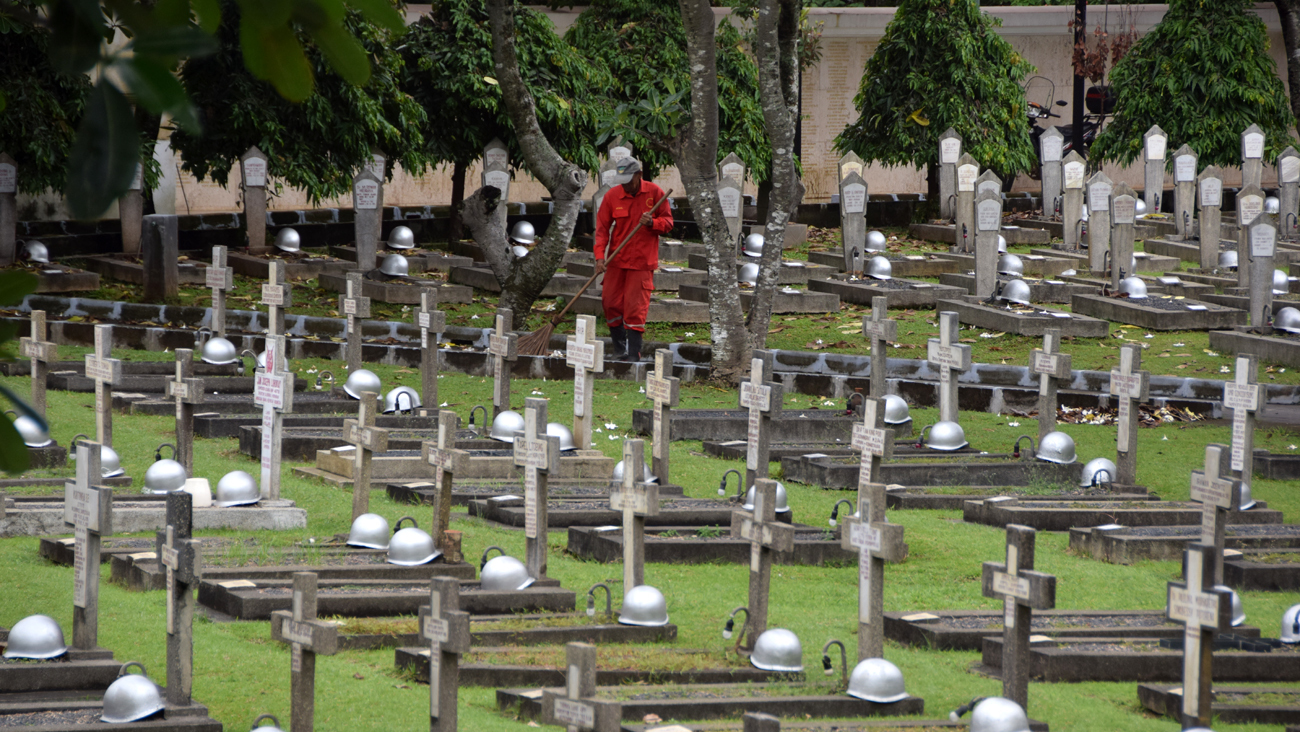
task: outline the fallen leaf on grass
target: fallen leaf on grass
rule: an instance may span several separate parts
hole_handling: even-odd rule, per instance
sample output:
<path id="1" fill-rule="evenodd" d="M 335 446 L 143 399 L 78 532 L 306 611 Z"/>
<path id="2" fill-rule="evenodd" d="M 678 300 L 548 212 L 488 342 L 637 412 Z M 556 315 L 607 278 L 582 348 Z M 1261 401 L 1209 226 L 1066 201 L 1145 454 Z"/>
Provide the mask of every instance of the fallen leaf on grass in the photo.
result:
<path id="1" fill-rule="evenodd" d="M 960 341 L 958 342 L 965 343 L 977 343 L 976 339 L 970 338 L 963 338 L 958 340 Z"/>

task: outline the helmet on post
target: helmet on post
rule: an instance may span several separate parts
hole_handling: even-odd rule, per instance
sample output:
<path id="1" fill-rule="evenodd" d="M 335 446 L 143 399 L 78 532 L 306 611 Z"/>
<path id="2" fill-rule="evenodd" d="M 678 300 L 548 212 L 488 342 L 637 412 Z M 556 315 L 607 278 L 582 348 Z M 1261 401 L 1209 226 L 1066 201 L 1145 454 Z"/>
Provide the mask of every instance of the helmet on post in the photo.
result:
<path id="1" fill-rule="evenodd" d="M 907 697 L 902 672 L 897 666 L 882 658 L 869 658 L 858 663 L 851 673 L 847 691 L 848 695 L 868 701 L 879 703 L 891 703 L 899 701 Z"/>
<path id="2" fill-rule="evenodd" d="M 1220 250 L 1218 257 L 1218 266 L 1222 268 L 1238 268 L 1238 253 L 1233 249 Z"/>
<path id="3" fill-rule="evenodd" d="M 143 719 L 163 710 L 165 706 L 160 689 L 147 677 L 145 667 L 138 662 L 129 662 L 122 667 L 118 677 L 104 693 L 101 721 L 112 723 L 126 723 Z M 132 665 L 139 668 L 140 674 L 130 674 L 126 672 Z"/>
<path id="4" fill-rule="evenodd" d="M 513 227 L 510 234 L 510 239 L 515 242 L 526 245 L 534 243 L 536 239 L 535 228 L 531 222 L 520 220 Z"/>
<path id="5" fill-rule="evenodd" d="M 1019 256 L 1013 254 L 1005 253 L 999 257 L 997 269 L 999 274 L 1019 277 L 1024 274 L 1024 267 L 1023 262 Z"/>
<path id="6" fill-rule="evenodd" d="M 203 345 L 200 352 L 201 361 L 216 365 L 223 365 L 233 363 L 238 359 L 237 349 L 232 342 L 222 336 L 215 336 L 208 339 Z"/>
<path id="7" fill-rule="evenodd" d="M 1274 324 L 1274 328 L 1294 333 L 1300 333 L 1300 310 L 1293 307 L 1283 307 L 1278 312 L 1275 318 Z"/>
<path id="8" fill-rule="evenodd" d="M 1145 299 L 1148 295 L 1147 287 L 1143 280 L 1136 276 L 1132 276 L 1122 279 L 1119 283 L 1118 291 L 1122 294 L 1126 294 L 1131 299 Z"/>
<path id="9" fill-rule="evenodd" d="M 1031 290 L 1028 284 L 1022 279 L 1012 279 L 1003 286 L 999 295 L 1000 299 L 1018 304 L 1027 306 L 1031 304 Z"/>
<path id="10" fill-rule="evenodd" d="M 422 406 L 422 402 L 417 391 L 410 386 L 398 386 L 388 392 L 385 398 L 383 413 L 387 414 L 412 410 Z"/>
<path id="11" fill-rule="evenodd" d="M 155 462 L 148 467 L 144 479 L 144 493 L 159 495 L 178 490 L 183 487 L 188 478 L 188 474 L 185 468 L 173 458 L 161 459 L 161 451 L 162 447 L 171 447 L 174 455 L 175 451 L 175 446 L 165 443 L 157 448 L 155 456 Z"/>
<path id="12" fill-rule="evenodd" d="M 9 632 L 7 645 L 3 658 L 48 659 L 57 657 L 67 653 L 67 648 L 62 630 L 57 621 L 46 615 L 37 614 L 26 617 L 16 623 Z"/>
<path id="13" fill-rule="evenodd" d="M 389 547 L 390 539 L 390 528 L 388 522 L 383 516 L 373 513 L 366 513 L 357 517 L 352 523 L 346 545 L 351 546 L 385 550 Z"/>
<path id="14" fill-rule="evenodd" d="M 397 250 L 409 250 L 415 247 L 414 235 L 411 229 L 403 225 L 400 225 L 393 228 L 389 236 L 387 243 L 389 248 Z"/>
<path id="15" fill-rule="evenodd" d="M 1053 431 L 1042 438 L 1036 457 L 1038 459 L 1059 464 L 1073 464 L 1076 460 L 1076 450 L 1073 438 L 1069 435 L 1060 431 Z"/>
<path id="16" fill-rule="evenodd" d="M 525 420 L 518 412 L 511 410 L 503 410 L 493 421 L 488 435 L 493 439 L 509 443 L 513 443 L 515 439 L 515 433 L 525 429 Z"/>
<path id="17" fill-rule="evenodd" d="M 1278 198 L 1274 196 L 1269 196 L 1265 198 L 1264 205 L 1264 212 L 1271 215 L 1277 215 L 1280 211 L 1280 202 Z"/>
<path id="18" fill-rule="evenodd" d="M 870 258 L 867 264 L 867 273 L 871 278 L 882 280 L 888 280 L 892 278 L 892 263 L 885 257 L 877 255 Z"/>
<path id="19" fill-rule="evenodd" d="M 884 422 L 887 424 L 904 424 L 911 421 L 909 406 L 903 398 L 892 394 L 884 396 L 885 404 L 885 411 Z"/>
<path id="20" fill-rule="evenodd" d="M 751 233 L 744 238 L 742 252 L 746 256 L 756 258 L 761 256 L 763 248 L 765 244 L 765 237 L 761 234 L 755 233 Z"/>
<path id="21" fill-rule="evenodd" d="M 624 462 L 620 460 L 615 466 L 613 472 L 612 481 L 619 484 L 623 481 L 625 469 Z M 649 483 L 656 483 L 658 479 L 652 472 L 649 465 L 643 463 L 643 471 L 642 482 Z"/>
<path id="22" fill-rule="evenodd" d="M 280 723 L 275 716 L 268 714 L 263 714 L 256 718 L 251 728 L 250 732 L 284 732 L 280 727 Z M 269 719 L 272 724 L 262 727 L 257 726 L 262 722 Z"/>
<path id="23" fill-rule="evenodd" d="M 959 450 L 969 445 L 964 436 L 964 430 L 956 422 L 948 421 L 939 421 L 923 430 L 922 436 L 923 440 L 925 430 L 929 430 L 929 441 L 925 442 L 925 446 L 933 450 L 946 451 L 952 451 Z"/>
<path id="24" fill-rule="evenodd" d="M 1223 592 L 1228 592 L 1231 596 L 1231 610 L 1232 614 L 1231 625 L 1235 627 L 1242 625 L 1246 619 L 1246 615 L 1244 609 L 1240 596 L 1227 585 L 1214 585 L 1214 589 Z"/>
<path id="25" fill-rule="evenodd" d="M 1284 270 L 1276 269 L 1273 272 L 1273 282 L 1272 289 L 1274 295 L 1285 295 L 1289 293 L 1290 283 L 1290 278 Z"/>
<path id="26" fill-rule="evenodd" d="M 1146 215 L 1148 211 L 1148 208 L 1144 198 L 1136 198 L 1135 203 L 1135 215 L 1138 217 L 1142 217 Z"/>
<path id="27" fill-rule="evenodd" d="M 756 286 L 759 273 L 759 266 L 755 263 L 746 263 L 740 267 L 738 274 L 738 281 L 742 284 L 747 284 L 752 286 Z"/>
<path id="28" fill-rule="evenodd" d="M 218 482 L 215 493 L 215 505 L 219 507 L 229 507 L 254 504 L 260 501 L 261 496 L 257 480 L 248 471 L 236 470 L 225 474 Z"/>
<path id="29" fill-rule="evenodd" d="M 1002 697 L 990 697 L 980 702 L 972 711 L 970 725 L 970 732 L 1030 732 L 1030 727 L 1026 713 L 1016 702 Z"/>
<path id="30" fill-rule="evenodd" d="M 1115 481 L 1117 470 L 1115 463 L 1107 458 L 1099 457 L 1089 461 L 1084 465 L 1081 476 L 1080 487 L 1090 487 Z"/>
<path id="31" fill-rule="evenodd" d="M 299 252 L 301 247 L 301 240 L 297 231 L 290 227 L 286 227 L 277 232 L 274 242 L 274 246 L 282 251 L 291 252 Z"/>
<path id="32" fill-rule="evenodd" d="M 107 445 L 101 444 L 100 458 L 101 464 L 101 477 L 106 478 L 119 476 L 125 473 L 121 465 L 117 452 Z M 76 445 L 81 438 L 90 439 L 84 433 L 74 436 L 71 442 L 72 446 L 70 454 L 72 460 L 76 461 Z"/>
<path id="33" fill-rule="evenodd" d="M 1247 482 L 1243 482 L 1241 488 L 1241 501 L 1240 510 L 1248 510 L 1252 508 L 1256 505 L 1256 501 L 1253 498 L 1251 490 L 1251 484 Z"/>
<path id="34" fill-rule="evenodd" d="M 365 369 L 357 369 L 349 374 L 343 388 L 346 394 L 355 399 L 360 399 L 363 392 L 381 393 L 382 386 L 379 377 L 372 371 Z"/>
<path id="35" fill-rule="evenodd" d="M 432 536 L 415 526 L 415 518 L 407 516 L 400 519 L 397 523 L 397 530 L 389 540 L 387 561 L 392 564 L 403 566 L 418 566 L 432 561 L 442 555 L 442 551 L 436 550 Z M 402 528 L 402 523 L 408 520 L 412 522 L 412 526 Z"/>
<path id="36" fill-rule="evenodd" d="M 669 621 L 664 595 L 657 589 L 648 585 L 640 585 L 633 588 L 626 594 L 618 619 L 619 624 L 638 626 L 657 627 L 667 625 Z"/>
<path id="37" fill-rule="evenodd" d="M 1280 639 L 1283 643 L 1290 644 L 1300 643 L 1300 604 L 1296 604 L 1287 609 L 1282 616 Z M 12 641 L 12 630 L 11 632 L 11 643 Z"/>
<path id="38" fill-rule="evenodd" d="M 762 670 L 781 672 L 799 672 L 803 670 L 801 644 L 797 636 L 790 630 L 778 628 L 768 630 L 761 634 L 755 643 L 750 659 L 752 665 Z"/>
<path id="39" fill-rule="evenodd" d="M 557 422 L 549 422 L 546 427 L 546 433 L 548 437 L 553 436 L 559 438 L 560 450 L 563 452 L 572 451 L 577 449 L 573 434 L 567 426 Z"/>
<path id="40" fill-rule="evenodd" d="M 34 419 L 26 415 L 16 415 L 12 425 L 21 437 L 25 446 L 36 448 L 48 446 L 54 442 L 47 429 Z"/>
<path id="41" fill-rule="evenodd" d="M 884 234 L 876 229 L 867 233 L 866 238 L 865 250 L 872 252 L 876 252 L 885 251 L 887 246 L 887 240 Z"/>
<path id="42" fill-rule="evenodd" d="M 391 276 L 407 276 L 410 270 L 409 261 L 404 255 L 393 253 L 386 256 L 380 265 L 379 270 L 384 274 Z"/>
<path id="43" fill-rule="evenodd" d="M 27 256 L 30 261 L 35 263 L 48 264 L 50 260 L 47 246 L 40 241 L 30 240 L 25 243 L 25 248 Z"/>
<path id="44" fill-rule="evenodd" d="M 790 510 L 787 491 L 781 483 L 777 482 L 775 491 L 776 513 L 784 513 Z M 753 512 L 756 492 L 756 487 L 751 487 L 747 492 L 741 509 Z"/>
<path id="45" fill-rule="evenodd" d="M 536 580 L 528 574 L 524 564 L 516 558 L 503 554 L 489 560 L 483 564 L 480 570 L 480 588 L 485 591 L 519 591 L 531 586 Z"/>

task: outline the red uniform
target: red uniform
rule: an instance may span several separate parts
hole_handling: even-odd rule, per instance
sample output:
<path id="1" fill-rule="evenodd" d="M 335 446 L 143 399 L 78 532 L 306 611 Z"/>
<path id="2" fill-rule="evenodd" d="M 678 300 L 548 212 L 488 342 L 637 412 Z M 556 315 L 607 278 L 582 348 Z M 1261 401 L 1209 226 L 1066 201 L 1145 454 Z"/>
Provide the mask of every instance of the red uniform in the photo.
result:
<path id="1" fill-rule="evenodd" d="M 602 294 L 605 315 L 610 328 L 621 327 L 640 332 L 644 332 L 653 285 L 653 272 L 658 266 L 659 235 L 670 233 L 674 224 L 669 202 L 665 200 L 652 214 L 653 224 L 639 229 L 618 254 L 606 263 Z M 594 252 L 596 260 L 605 259 L 607 252 L 615 249 L 638 223 L 642 214 L 647 212 L 664 193 L 658 185 L 643 180 L 636 196 L 628 195 L 622 186 L 614 186 L 604 195 L 597 215 Z"/>

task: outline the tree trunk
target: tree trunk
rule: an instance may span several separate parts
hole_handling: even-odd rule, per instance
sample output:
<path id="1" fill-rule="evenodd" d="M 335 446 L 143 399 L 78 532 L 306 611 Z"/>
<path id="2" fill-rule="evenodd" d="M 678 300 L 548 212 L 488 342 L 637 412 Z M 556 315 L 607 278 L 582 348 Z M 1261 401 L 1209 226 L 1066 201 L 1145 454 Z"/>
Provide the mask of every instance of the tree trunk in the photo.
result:
<path id="1" fill-rule="evenodd" d="M 1275 0 L 1275 5 L 1279 13 L 1283 34 L 1285 54 L 1287 61 L 1287 80 L 1293 114 L 1300 118 L 1300 0 Z"/>
<path id="2" fill-rule="evenodd" d="M 718 117 L 715 20 L 709 0 L 679 0 L 687 44 L 687 51 L 691 73 L 691 119 L 673 146 L 673 155 L 693 213 L 708 252 L 709 298 L 712 351 L 712 377 L 736 382 L 745 371 L 751 348 L 740 303 L 735 250 L 717 192 L 717 157 Z"/>
<path id="3" fill-rule="evenodd" d="M 451 211 L 448 226 L 448 241 L 457 242 L 462 239 L 464 230 L 461 209 L 465 196 L 465 182 L 467 165 L 459 161 L 454 161 L 452 169 Z"/>

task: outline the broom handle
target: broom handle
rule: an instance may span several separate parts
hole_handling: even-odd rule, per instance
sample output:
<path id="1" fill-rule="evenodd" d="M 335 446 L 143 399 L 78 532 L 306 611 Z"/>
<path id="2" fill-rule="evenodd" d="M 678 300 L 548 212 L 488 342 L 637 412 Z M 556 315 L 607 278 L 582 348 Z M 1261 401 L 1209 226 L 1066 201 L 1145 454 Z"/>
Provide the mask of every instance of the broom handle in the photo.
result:
<path id="1" fill-rule="evenodd" d="M 552 327 L 558 325 L 568 311 L 585 292 L 601 273 L 594 273 L 563 309 L 555 316 L 551 322 Z M 638 221 L 637 226 L 632 229 L 614 251 L 607 257 L 607 261 L 611 260 L 616 257 L 630 240 L 645 224 Z M 674 192 L 670 188 L 650 209 L 650 213 L 655 210 Z"/>

